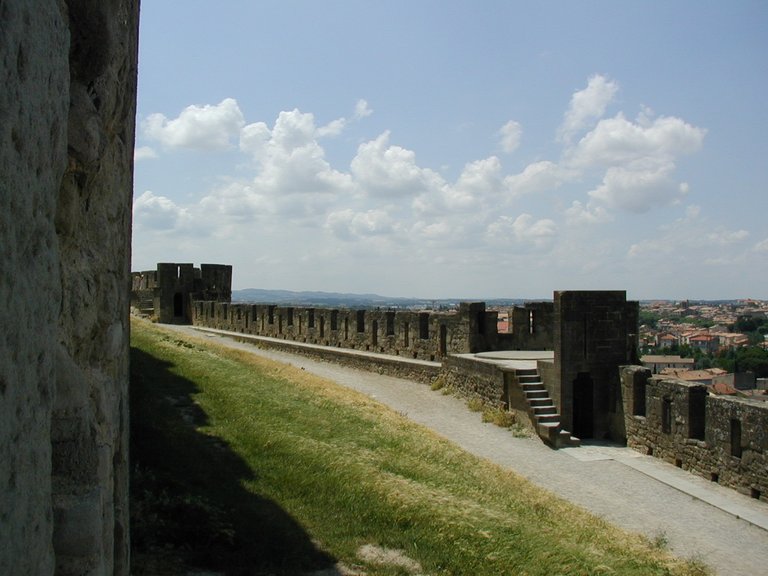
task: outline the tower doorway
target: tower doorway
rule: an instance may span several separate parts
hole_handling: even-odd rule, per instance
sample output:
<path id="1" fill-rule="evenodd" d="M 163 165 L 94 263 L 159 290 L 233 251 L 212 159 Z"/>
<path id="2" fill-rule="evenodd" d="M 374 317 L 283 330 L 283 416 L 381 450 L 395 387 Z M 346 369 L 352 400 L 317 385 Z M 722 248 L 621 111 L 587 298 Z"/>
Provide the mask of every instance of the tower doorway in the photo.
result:
<path id="1" fill-rule="evenodd" d="M 183 294 L 179 292 L 174 294 L 173 304 L 174 310 L 174 318 L 180 318 L 184 317 L 184 301 Z"/>
<path id="2" fill-rule="evenodd" d="M 583 372 L 579 372 L 573 383 L 573 434 L 582 439 L 594 437 L 594 383 L 589 373 Z"/>

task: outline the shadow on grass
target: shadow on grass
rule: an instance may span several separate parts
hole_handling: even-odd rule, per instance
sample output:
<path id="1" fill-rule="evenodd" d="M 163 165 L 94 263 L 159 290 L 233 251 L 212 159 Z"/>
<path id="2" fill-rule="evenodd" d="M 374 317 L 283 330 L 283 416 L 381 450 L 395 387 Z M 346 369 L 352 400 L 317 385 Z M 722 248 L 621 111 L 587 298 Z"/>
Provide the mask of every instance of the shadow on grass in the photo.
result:
<path id="1" fill-rule="evenodd" d="M 199 391 L 195 383 L 172 373 L 170 364 L 139 349 L 131 347 L 131 507 L 133 575 L 184 573 L 194 567 L 235 575 L 282 574 L 302 574 L 334 565 L 334 559 L 317 548 L 300 525 L 275 502 L 245 490 L 241 484 L 257 474 L 221 440 L 198 432 L 195 427 L 207 424 L 207 415 L 193 402 L 192 395 Z"/>

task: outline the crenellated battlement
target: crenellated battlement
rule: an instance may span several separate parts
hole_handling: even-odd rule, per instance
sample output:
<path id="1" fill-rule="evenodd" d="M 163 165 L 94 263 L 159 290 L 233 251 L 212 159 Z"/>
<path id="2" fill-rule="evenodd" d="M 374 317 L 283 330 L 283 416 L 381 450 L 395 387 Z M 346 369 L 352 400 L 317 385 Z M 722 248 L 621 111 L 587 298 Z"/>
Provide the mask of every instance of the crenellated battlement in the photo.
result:
<path id="1" fill-rule="evenodd" d="M 498 343 L 497 312 L 487 310 L 484 302 L 461 303 L 458 310 L 449 312 L 357 309 L 284 306 L 265 304 L 237 304 L 209 301 L 194 301 L 191 322 L 196 325 L 248 334 L 304 343 L 374 352 L 416 359 L 436 361 L 450 354 L 471 353 L 496 349 Z"/>

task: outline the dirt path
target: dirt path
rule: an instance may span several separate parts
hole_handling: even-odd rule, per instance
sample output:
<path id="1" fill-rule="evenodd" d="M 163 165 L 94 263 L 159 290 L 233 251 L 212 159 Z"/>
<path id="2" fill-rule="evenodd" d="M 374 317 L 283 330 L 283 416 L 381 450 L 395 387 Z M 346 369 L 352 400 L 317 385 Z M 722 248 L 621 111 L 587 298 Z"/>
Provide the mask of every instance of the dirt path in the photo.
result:
<path id="1" fill-rule="evenodd" d="M 469 411 L 462 400 L 433 391 L 427 386 L 405 380 L 363 371 L 287 353 L 257 348 L 251 344 L 238 342 L 219 334 L 204 333 L 188 326 L 173 328 L 199 337 L 203 334 L 213 341 L 298 367 L 364 393 L 416 422 L 429 428 L 470 452 L 516 472 L 538 485 L 625 529 L 641 533 L 663 545 L 678 557 L 699 559 L 723 575 L 768 575 L 768 505 L 699 478 L 661 461 L 625 448 L 593 446 L 552 450 L 535 438 L 515 438 L 507 430 L 482 422 L 479 414 Z"/>

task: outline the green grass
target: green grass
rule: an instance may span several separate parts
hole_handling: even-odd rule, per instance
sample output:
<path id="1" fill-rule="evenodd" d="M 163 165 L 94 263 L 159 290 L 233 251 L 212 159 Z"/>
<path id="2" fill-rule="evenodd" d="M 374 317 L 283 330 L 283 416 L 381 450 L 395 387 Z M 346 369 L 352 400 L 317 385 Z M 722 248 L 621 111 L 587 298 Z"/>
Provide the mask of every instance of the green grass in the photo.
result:
<path id="1" fill-rule="evenodd" d="M 630 535 L 537 488 L 512 473 L 474 457 L 362 395 L 306 372 L 196 340 L 186 340 L 143 321 L 132 323 L 132 505 L 134 574 L 170 574 L 190 565 L 237 574 L 304 574 L 340 562 L 365 575 L 402 575 L 414 572 L 410 564 L 384 563 L 360 553 L 366 545 L 400 551 L 429 575 L 701 574 L 696 563 L 681 563 L 639 536 Z"/>

